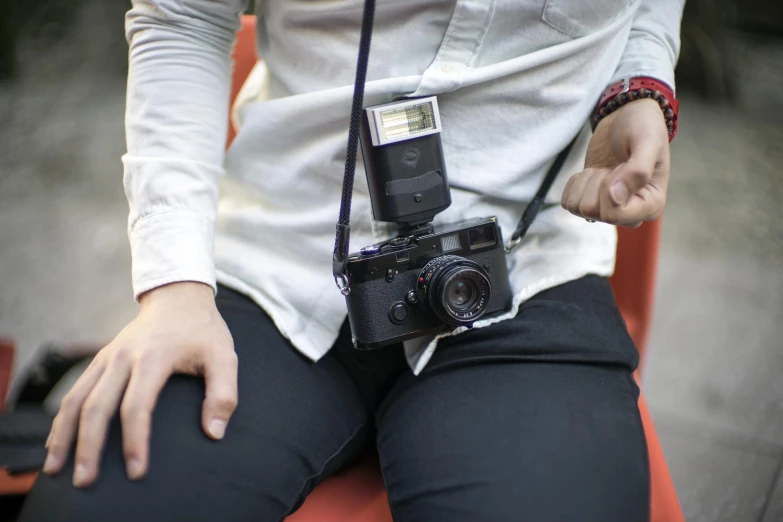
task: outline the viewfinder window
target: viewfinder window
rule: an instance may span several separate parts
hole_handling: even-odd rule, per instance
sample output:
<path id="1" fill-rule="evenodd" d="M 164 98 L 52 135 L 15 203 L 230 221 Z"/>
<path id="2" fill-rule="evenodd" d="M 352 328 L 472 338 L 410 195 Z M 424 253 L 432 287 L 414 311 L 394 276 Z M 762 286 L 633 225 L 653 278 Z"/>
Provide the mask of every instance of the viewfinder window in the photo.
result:
<path id="1" fill-rule="evenodd" d="M 495 245 L 497 241 L 495 231 L 495 227 L 491 224 L 481 226 L 472 228 L 468 230 L 469 241 L 471 250 L 482 248 L 489 246 Z"/>

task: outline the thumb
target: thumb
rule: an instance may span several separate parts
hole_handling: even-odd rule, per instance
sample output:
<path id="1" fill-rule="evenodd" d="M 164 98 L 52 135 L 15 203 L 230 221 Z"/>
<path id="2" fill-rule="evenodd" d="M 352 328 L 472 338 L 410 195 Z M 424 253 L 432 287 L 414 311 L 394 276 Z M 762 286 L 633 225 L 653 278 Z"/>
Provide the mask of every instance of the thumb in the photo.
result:
<path id="1" fill-rule="evenodd" d="M 237 380 L 237 358 L 234 351 L 219 350 L 221 352 L 215 352 L 205 366 L 204 375 L 206 386 L 206 393 L 202 410 L 202 426 L 206 434 L 213 439 L 222 439 L 229 420 L 238 404 Z"/>
<path id="2" fill-rule="evenodd" d="M 639 191 L 651 181 L 659 158 L 659 148 L 655 142 L 651 140 L 639 139 L 632 141 L 630 154 L 626 162 L 619 164 L 609 177 L 610 197 L 616 205 L 625 205 L 630 197 Z"/>

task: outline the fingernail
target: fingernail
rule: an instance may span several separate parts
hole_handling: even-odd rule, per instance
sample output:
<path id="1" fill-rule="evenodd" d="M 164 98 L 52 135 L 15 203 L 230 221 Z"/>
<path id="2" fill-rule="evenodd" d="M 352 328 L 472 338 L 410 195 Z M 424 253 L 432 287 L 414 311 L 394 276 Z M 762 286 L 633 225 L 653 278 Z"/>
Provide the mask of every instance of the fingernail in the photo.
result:
<path id="1" fill-rule="evenodd" d="M 86 486 L 88 478 L 88 471 L 86 466 L 82 464 L 78 464 L 75 468 L 73 479 L 73 484 L 76 488 Z"/>
<path id="2" fill-rule="evenodd" d="M 209 427 L 209 431 L 212 436 L 216 439 L 222 439 L 224 435 L 226 427 L 226 422 L 221 420 L 215 419 L 210 422 Z"/>
<path id="3" fill-rule="evenodd" d="M 628 190 L 622 181 L 617 181 L 612 187 L 610 192 L 612 198 L 616 204 L 623 204 L 627 201 L 628 197 Z"/>
<path id="4" fill-rule="evenodd" d="M 44 473 L 50 474 L 56 472 L 59 466 L 59 460 L 56 456 L 51 453 L 48 453 L 45 461 L 43 469 Z"/>
<path id="5" fill-rule="evenodd" d="M 143 473 L 142 464 L 139 459 L 134 458 L 127 462 L 127 471 L 128 475 L 131 480 L 137 480 L 141 478 Z"/>

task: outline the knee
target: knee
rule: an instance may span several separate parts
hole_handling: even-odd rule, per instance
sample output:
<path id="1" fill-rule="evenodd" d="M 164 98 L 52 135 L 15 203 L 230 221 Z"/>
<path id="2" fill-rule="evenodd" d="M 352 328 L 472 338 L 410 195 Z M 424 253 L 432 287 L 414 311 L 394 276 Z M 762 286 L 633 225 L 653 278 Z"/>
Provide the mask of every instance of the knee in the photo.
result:
<path id="1" fill-rule="evenodd" d="M 81 490 L 74 487 L 71 482 L 71 476 L 72 470 L 66 468 L 59 475 L 52 477 L 41 473 L 26 500 L 23 506 L 18 522 L 63 522 L 77 520 L 84 522 L 97 522 L 105 520 L 120 520 L 117 507 L 113 507 L 102 488 Z"/>
<path id="2" fill-rule="evenodd" d="M 583 492 L 562 488 L 543 480 L 540 487 L 531 487 L 525 480 L 506 482 L 502 484 L 479 480 L 468 480 L 461 484 L 441 485 L 416 493 L 390 496 L 394 518 L 408 522 L 427 522 L 433 520 L 448 520 L 452 522 L 473 522 L 479 520 L 490 520 L 498 522 L 516 522 L 520 520 L 534 520 L 538 522 L 558 522 L 576 520 L 583 522 L 647 522 L 649 518 L 649 496 L 646 482 L 642 481 L 619 490 L 598 490 L 595 484 L 584 484 Z"/>

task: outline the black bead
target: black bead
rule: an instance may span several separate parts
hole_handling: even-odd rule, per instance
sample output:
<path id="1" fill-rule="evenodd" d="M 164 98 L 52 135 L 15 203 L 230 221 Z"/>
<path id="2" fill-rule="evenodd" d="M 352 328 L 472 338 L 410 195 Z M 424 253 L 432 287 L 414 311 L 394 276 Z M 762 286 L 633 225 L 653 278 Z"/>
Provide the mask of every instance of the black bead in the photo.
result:
<path id="1" fill-rule="evenodd" d="M 622 106 L 626 104 L 628 102 L 626 94 L 622 93 L 617 96 L 615 100 L 618 106 Z"/>
<path id="2" fill-rule="evenodd" d="M 628 100 L 630 101 L 634 101 L 638 99 L 639 97 L 638 92 L 636 91 L 629 91 L 626 95 Z"/>
<path id="3" fill-rule="evenodd" d="M 639 97 L 642 98 L 646 98 L 649 96 L 650 92 L 649 90 L 645 88 L 642 88 L 638 90 Z"/>
<path id="4" fill-rule="evenodd" d="M 669 102 L 665 97 L 661 97 L 658 101 L 659 102 L 659 106 L 664 110 L 670 107 L 670 103 Z"/>
<path id="5" fill-rule="evenodd" d="M 612 100 L 606 106 L 611 113 L 617 109 L 617 103 L 614 101 L 616 100 Z"/>
<path id="6" fill-rule="evenodd" d="M 604 117 L 608 115 L 610 111 L 609 112 L 608 108 L 605 106 L 600 109 L 598 114 L 602 117 Z"/>
<path id="7" fill-rule="evenodd" d="M 669 108 L 667 108 L 664 112 L 665 117 L 668 119 L 673 119 L 674 117 L 674 113 L 673 109 Z"/>

